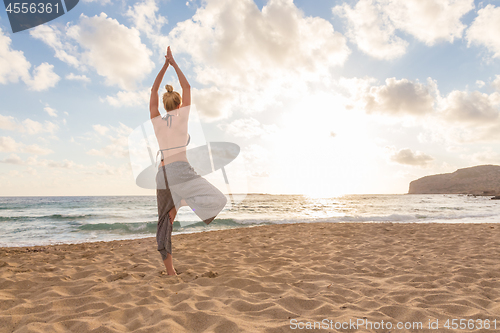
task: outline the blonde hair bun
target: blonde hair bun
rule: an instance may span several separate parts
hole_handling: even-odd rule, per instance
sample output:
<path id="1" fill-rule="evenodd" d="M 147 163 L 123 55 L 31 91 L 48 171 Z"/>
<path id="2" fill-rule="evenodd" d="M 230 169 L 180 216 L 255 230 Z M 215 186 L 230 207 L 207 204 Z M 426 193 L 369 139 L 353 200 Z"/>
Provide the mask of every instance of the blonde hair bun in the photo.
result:
<path id="1" fill-rule="evenodd" d="M 174 91 L 172 86 L 167 84 L 165 87 L 167 91 L 167 92 L 163 94 L 163 103 L 166 110 L 169 111 L 173 110 L 179 107 L 179 106 L 182 102 L 182 99 L 179 93 Z"/>

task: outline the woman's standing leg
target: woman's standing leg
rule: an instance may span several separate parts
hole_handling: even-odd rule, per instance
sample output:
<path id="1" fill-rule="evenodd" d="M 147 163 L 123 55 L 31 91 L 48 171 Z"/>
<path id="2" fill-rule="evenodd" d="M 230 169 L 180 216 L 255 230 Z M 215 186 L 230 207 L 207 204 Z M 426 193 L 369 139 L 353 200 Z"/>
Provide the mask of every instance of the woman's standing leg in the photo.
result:
<path id="1" fill-rule="evenodd" d="M 166 268 L 168 275 L 176 275 L 175 270 L 173 266 L 173 261 L 171 247 L 171 242 L 172 224 L 168 213 L 163 216 L 159 217 L 159 220 L 157 228 L 157 232 L 156 236 L 158 245 L 158 250 L 161 254 L 162 260 Z"/>
<path id="2" fill-rule="evenodd" d="M 175 210 L 174 201 L 166 180 L 165 174 L 162 171 L 157 176 L 157 194 L 158 216 L 158 220 L 156 237 L 158 248 L 157 248 L 160 253 L 168 275 L 177 275 L 173 266 L 173 262 L 171 246 L 171 237 L 173 225 L 172 221 L 175 216 Z"/>
<path id="3" fill-rule="evenodd" d="M 173 258 L 171 254 L 169 252 L 167 255 L 167 258 L 163 261 L 167 271 L 168 276 L 169 275 L 177 275 L 177 274 L 173 266 Z"/>
<path id="4" fill-rule="evenodd" d="M 163 261 L 167 271 L 168 276 L 169 275 L 177 275 L 173 265 L 173 259 L 172 254 L 167 252 L 167 258 Z M 170 235 L 168 236 L 170 247 L 171 249 L 171 232 L 173 229 L 173 222 L 175 218 L 177 211 L 175 207 L 173 207 L 168 213 L 168 217 L 167 221 L 170 225 Z"/>

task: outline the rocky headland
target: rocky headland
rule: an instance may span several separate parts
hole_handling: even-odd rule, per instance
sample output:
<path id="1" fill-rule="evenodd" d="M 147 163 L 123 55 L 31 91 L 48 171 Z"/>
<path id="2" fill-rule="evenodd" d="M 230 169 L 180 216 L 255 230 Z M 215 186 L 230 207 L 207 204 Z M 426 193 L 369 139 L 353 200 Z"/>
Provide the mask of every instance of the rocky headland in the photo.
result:
<path id="1" fill-rule="evenodd" d="M 460 169 L 452 173 L 434 175 L 428 176 L 412 181 L 409 186 L 409 194 L 463 194 L 493 196 L 500 196 L 500 166 L 494 165 L 482 165 L 478 166 Z"/>

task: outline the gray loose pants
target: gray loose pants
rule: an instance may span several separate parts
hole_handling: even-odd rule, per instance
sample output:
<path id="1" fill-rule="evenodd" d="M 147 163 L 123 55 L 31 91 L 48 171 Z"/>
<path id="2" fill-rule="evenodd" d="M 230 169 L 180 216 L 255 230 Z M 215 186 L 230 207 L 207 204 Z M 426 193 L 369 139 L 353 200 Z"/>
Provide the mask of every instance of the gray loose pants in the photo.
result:
<path id="1" fill-rule="evenodd" d="M 178 161 L 160 167 L 156 176 L 158 215 L 158 221 L 156 237 L 159 251 L 164 261 L 167 257 L 167 253 L 172 254 L 171 245 L 172 224 L 167 213 L 175 206 L 178 211 L 182 199 L 184 199 L 189 206 L 201 220 L 208 225 L 220 212 L 224 207 L 227 202 L 225 195 L 205 179 L 196 173 L 188 162 Z"/>

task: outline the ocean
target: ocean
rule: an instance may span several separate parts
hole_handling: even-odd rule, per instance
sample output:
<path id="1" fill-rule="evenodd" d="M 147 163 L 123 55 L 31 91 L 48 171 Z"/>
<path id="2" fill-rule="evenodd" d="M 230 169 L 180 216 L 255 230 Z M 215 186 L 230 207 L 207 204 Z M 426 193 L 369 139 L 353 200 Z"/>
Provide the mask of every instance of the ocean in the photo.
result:
<path id="1" fill-rule="evenodd" d="M 314 223 L 318 222 L 339 223 L 348 222 L 385 223 L 496 223 L 500 222 L 500 201 L 481 196 L 451 195 L 350 195 L 330 198 L 318 198 L 299 195 L 248 194 L 240 203 L 226 209 L 208 226 L 203 223 L 186 207 L 181 208 L 174 224 L 173 234 L 200 232 L 233 228 L 244 228 L 262 225 L 290 223 Z M 155 236 L 157 219 L 156 196 L 95 196 L 79 197 L 70 197 L 0 197 L 0 247 L 13 247 L 133 239 Z"/>

